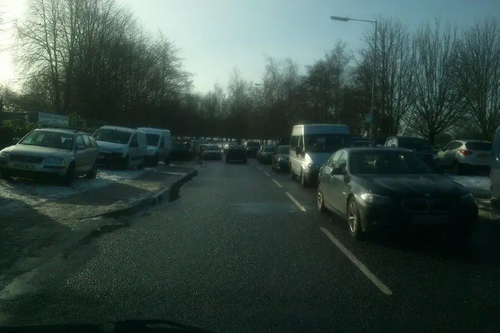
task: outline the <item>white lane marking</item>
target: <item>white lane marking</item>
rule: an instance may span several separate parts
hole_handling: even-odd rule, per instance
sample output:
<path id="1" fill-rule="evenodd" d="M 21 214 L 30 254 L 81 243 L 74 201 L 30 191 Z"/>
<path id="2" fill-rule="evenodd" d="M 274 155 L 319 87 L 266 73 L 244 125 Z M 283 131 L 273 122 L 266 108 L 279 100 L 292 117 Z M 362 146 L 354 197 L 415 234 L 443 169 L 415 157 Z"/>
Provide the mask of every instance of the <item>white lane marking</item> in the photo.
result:
<path id="1" fill-rule="evenodd" d="M 292 196 L 289 192 L 285 192 L 286 194 L 290 199 L 301 211 L 306 212 L 306 209 Z"/>
<path id="2" fill-rule="evenodd" d="M 357 266 L 358 269 L 382 292 L 387 295 L 393 295 L 393 292 L 380 280 L 376 276 L 359 260 L 336 238 L 325 228 L 321 227 L 321 231 L 333 242 L 335 246 L 337 246 L 352 263 Z"/>
<path id="3" fill-rule="evenodd" d="M 264 171 L 264 174 L 269 177 L 270 177 L 270 174 L 268 172 Z"/>
<path id="4" fill-rule="evenodd" d="M 282 186 L 277 180 L 273 179 L 272 178 L 273 182 L 280 188 L 284 188 Z"/>

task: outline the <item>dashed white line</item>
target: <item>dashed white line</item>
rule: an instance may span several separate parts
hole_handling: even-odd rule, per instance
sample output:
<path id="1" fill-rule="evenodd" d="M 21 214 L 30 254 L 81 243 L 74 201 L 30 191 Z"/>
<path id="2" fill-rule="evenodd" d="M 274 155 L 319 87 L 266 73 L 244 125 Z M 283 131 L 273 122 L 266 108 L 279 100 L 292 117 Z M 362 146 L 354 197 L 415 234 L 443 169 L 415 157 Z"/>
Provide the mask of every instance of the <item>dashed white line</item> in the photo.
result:
<path id="1" fill-rule="evenodd" d="M 343 253 L 378 289 L 387 295 L 393 295 L 393 292 L 381 281 L 358 259 L 337 239 L 325 228 L 321 227 L 321 230 L 334 244 Z"/>
<path id="2" fill-rule="evenodd" d="M 304 208 L 289 192 L 286 192 L 286 194 L 290 199 L 301 211 L 306 212 L 305 206 Z"/>
<path id="3" fill-rule="evenodd" d="M 264 174 L 269 177 L 270 177 L 270 174 L 268 172 L 264 171 Z"/>
<path id="4" fill-rule="evenodd" d="M 273 179 L 272 178 L 273 182 L 280 188 L 284 188 L 282 186 L 277 180 Z"/>

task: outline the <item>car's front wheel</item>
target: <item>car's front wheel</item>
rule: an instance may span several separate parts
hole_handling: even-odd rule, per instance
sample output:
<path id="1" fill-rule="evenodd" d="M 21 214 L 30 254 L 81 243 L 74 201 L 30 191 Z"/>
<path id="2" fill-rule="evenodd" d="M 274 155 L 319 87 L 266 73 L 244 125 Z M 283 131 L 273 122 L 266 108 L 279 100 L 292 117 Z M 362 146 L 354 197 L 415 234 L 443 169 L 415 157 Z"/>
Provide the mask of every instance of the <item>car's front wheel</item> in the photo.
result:
<path id="1" fill-rule="evenodd" d="M 324 198 L 321 182 L 318 186 L 317 195 L 317 206 L 318 210 L 322 213 L 326 212 L 326 209 L 324 203 Z"/>
<path id="2" fill-rule="evenodd" d="M 97 175 L 97 163 L 94 163 L 92 169 L 89 173 L 86 174 L 86 178 L 89 179 L 95 179 Z"/>
<path id="3" fill-rule="evenodd" d="M 73 162 L 68 168 L 66 173 L 60 180 L 60 184 L 64 186 L 71 186 L 72 183 L 75 178 L 75 165 Z"/>
<path id="4" fill-rule="evenodd" d="M 351 236 L 358 240 L 363 238 L 364 234 L 362 229 L 361 222 L 357 205 L 356 201 L 354 197 L 353 197 L 348 201 L 347 210 L 347 219 L 349 230 Z"/>

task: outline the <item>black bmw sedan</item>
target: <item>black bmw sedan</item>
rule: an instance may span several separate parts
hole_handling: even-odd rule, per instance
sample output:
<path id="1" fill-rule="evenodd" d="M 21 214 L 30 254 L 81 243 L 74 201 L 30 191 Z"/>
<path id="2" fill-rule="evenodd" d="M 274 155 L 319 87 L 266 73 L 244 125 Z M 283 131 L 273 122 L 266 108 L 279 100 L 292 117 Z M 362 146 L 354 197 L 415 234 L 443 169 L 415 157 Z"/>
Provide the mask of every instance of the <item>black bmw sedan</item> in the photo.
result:
<path id="1" fill-rule="evenodd" d="M 471 233 L 475 230 L 478 218 L 478 207 L 473 196 L 466 188 L 434 170 L 413 152 L 407 149 L 367 148 L 347 148 L 335 152 L 320 170 L 317 194 L 317 206 L 320 211 L 330 210 L 346 219 L 352 236 L 358 238 L 375 229 L 391 228 L 391 229 L 444 231 L 458 241 L 465 241 Z"/>

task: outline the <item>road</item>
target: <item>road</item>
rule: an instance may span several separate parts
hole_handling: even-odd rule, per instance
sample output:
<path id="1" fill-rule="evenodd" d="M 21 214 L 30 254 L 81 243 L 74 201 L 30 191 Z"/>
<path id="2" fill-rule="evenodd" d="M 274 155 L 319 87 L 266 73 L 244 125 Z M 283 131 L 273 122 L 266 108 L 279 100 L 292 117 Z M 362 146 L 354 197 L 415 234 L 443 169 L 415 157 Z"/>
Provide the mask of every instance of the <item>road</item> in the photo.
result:
<path id="1" fill-rule="evenodd" d="M 65 258 L 56 258 L 45 267 L 19 278 L 3 291 L 0 306 L 0 323 L 7 324 L 86 322 L 156 318 L 166 319 L 219 332 L 330 332 L 335 331 L 400 332 L 499 332 L 500 325 L 500 225 L 484 222 L 470 249 L 455 253 L 433 238 L 392 239 L 381 237 L 358 243 L 350 238 L 345 224 L 332 214 L 322 215 L 315 208 L 315 189 L 303 189 L 286 174 L 276 174 L 250 160 L 248 165 L 226 165 L 221 162 L 207 162 L 200 168 L 198 176 L 184 186 L 177 201 L 155 207 L 140 217 L 131 218 L 129 227 L 100 237 Z"/>

